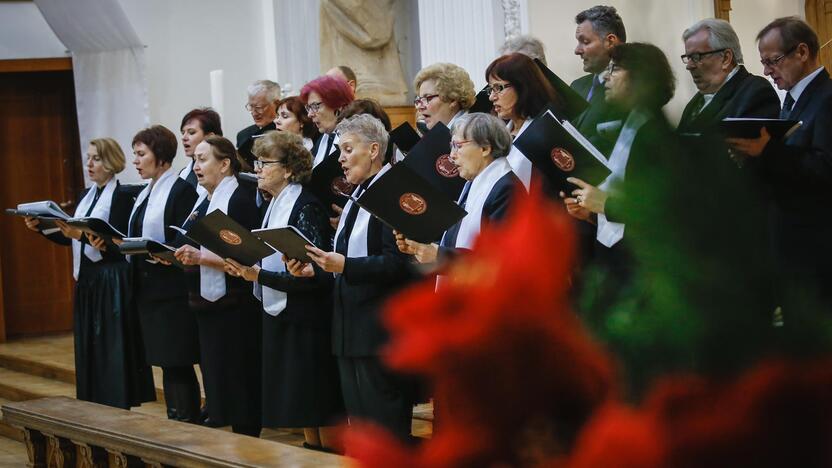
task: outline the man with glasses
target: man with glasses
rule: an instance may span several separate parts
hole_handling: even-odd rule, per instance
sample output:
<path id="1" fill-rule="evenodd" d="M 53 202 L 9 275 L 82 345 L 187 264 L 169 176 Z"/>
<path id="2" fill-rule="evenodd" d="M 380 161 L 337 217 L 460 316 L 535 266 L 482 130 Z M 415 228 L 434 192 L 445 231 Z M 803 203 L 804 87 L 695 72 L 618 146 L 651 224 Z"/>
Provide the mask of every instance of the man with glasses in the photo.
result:
<path id="1" fill-rule="evenodd" d="M 681 57 L 698 90 L 697 94 L 691 99 L 685 108 L 677 129 L 679 133 L 701 133 L 713 127 L 725 117 L 777 118 L 779 114 L 779 100 L 775 91 L 766 79 L 750 74 L 742 64 L 743 58 L 738 36 L 728 22 L 720 19 L 703 19 L 684 31 L 683 38 L 686 53 Z"/>
<path id="2" fill-rule="evenodd" d="M 250 171 L 255 158 L 251 151 L 253 145 L 254 137 L 276 128 L 274 121 L 276 117 L 276 104 L 281 98 L 281 87 L 276 83 L 269 80 L 258 80 L 247 88 L 248 101 L 245 107 L 251 114 L 254 124 L 238 132 L 236 144 L 238 151 L 248 166 L 244 171 Z"/>
<path id="3" fill-rule="evenodd" d="M 778 18 L 762 29 L 757 37 L 759 51 L 765 74 L 771 77 L 778 88 L 788 91 L 779 117 L 802 122 L 801 126 L 786 139 L 772 139 L 764 128 L 757 139 L 732 139 L 728 142 L 738 151 L 748 156 L 772 189 L 774 201 L 771 215 L 774 253 L 783 280 L 821 295 L 824 308 L 828 310 L 832 296 L 832 218 L 828 214 L 832 199 L 832 81 L 819 60 L 820 49 L 817 34 L 802 20 L 796 17 Z"/>
<path id="4" fill-rule="evenodd" d="M 577 26 L 575 35 L 577 43 L 574 53 L 582 58 L 584 72 L 588 74 L 572 82 L 570 86 L 589 102 L 590 106 L 573 121 L 574 126 L 595 146 L 606 156 L 610 154 L 617 135 L 612 135 L 607 138 L 600 136 L 597 128 L 599 123 L 621 120 L 625 113 L 617 109 L 605 100 L 606 90 L 604 84 L 605 71 L 610 63 L 610 51 L 617 45 L 626 42 L 626 31 L 622 20 L 613 6 L 595 6 L 578 14 L 575 19 Z"/>

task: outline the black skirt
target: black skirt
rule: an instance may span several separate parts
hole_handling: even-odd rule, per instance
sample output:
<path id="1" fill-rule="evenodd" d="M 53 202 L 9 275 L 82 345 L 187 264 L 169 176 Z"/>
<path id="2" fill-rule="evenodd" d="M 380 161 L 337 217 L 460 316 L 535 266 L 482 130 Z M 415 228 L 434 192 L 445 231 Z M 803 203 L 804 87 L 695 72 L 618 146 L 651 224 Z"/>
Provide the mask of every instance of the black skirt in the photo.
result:
<path id="1" fill-rule="evenodd" d="M 138 287 L 137 292 L 136 307 L 138 312 L 145 349 L 147 363 L 154 366 L 167 367 L 174 367 L 191 366 L 199 361 L 199 344 L 196 320 L 193 311 L 188 307 L 187 291 L 183 289 L 181 295 L 176 296 L 165 299 L 148 299 L 142 293 L 142 288 Z"/>
<path id="2" fill-rule="evenodd" d="M 331 327 L 286 320 L 283 315 L 273 316 L 261 311 L 263 327 L 263 426 L 293 428 L 318 427 L 341 423 L 345 415 L 336 360 L 331 351 Z"/>
<path id="3" fill-rule="evenodd" d="M 84 400 L 126 409 L 156 399 L 152 373 L 145 360 L 138 318 L 130 305 L 131 292 L 129 278 L 129 264 L 121 262 L 82 263 L 75 291 L 74 308 L 74 339 L 77 399 Z"/>
<path id="4" fill-rule="evenodd" d="M 258 303 L 252 294 L 250 285 L 246 290 L 229 290 L 224 297 L 212 303 L 203 299 L 192 292 L 190 300 L 191 309 L 195 311 L 198 324 L 200 349 L 200 368 L 202 372 L 208 415 L 214 422 L 225 425 L 259 426 L 261 421 L 260 403 L 261 387 L 261 328 Z"/>

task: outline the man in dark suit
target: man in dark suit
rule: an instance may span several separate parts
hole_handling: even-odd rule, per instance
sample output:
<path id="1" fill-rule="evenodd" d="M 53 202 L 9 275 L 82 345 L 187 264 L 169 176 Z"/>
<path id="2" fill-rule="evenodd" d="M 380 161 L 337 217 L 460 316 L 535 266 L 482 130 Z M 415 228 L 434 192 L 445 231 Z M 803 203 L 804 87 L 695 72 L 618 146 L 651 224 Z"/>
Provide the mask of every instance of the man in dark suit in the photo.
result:
<path id="1" fill-rule="evenodd" d="M 582 58 L 584 71 L 589 73 L 571 83 L 571 87 L 589 102 L 590 106 L 572 122 L 581 133 L 606 156 L 610 154 L 617 135 L 606 137 L 599 135 L 597 128 L 598 123 L 620 120 L 624 117 L 625 113 L 615 108 L 614 104 L 605 101 L 604 73 L 610 61 L 609 51 L 617 45 L 626 41 L 626 31 L 622 20 L 613 6 L 595 6 L 578 14 L 575 19 L 577 24 L 576 33 L 577 44 L 574 53 Z"/>
<path id="2" fill-rule="evenodd" d="M 243 170 L 252 171 L 254 156 L 251 151 L 253 144 L 253 136 L 272 130 L 276 130 L 275 123 L 277 102 L 281 99 L 281 87 L 276 83 L 269 80 L 258 80 L 248 87 L 247 91 L 248 97 L 246 108 L 251 114 L 254 124 L 239 131 L 237 135 L 236 146 L 241 156 L 245 160 L 249 167 Z"/>
<path id="3" fill-rule="evenodd" d="M 683 33 L 686 54 L 681 57 L 699 92 L 689 102 L 685 108 L 677 129 L 679 133 L 701 133 L 714 126 L 725 117 L 777 118 L 780 110 L 779 98 L 770 83 L 764 78 L 752 75 L 741 65 L 743 58 L 739 39 L 728 21 L 710 18 L 697 22 Z"/>
<path id="4" fill-rule="evenodd" d="M 772 243 L 781 276 L 781 283 L 789 282 L 793 286 L 819 294 L 823 301 L 822 306 L 828 311 L 832 302 L 832 218 L 827 214 L 832 201 L 832 81 L 820 62 L 818 37 L 808 24 L 796 17 L 778 18 L 761 30 L 757 37 L 759 51 L 765 74 L 771 77 L 779 88 L 787 91 L 780 117 L 803 122 L 801 127 L 785 140 L 773 139 L 764 128 L 757 139 L 729 139 L 734 149 L 748 156 L 770 186 L 774 201 L 771 216 Z"/>

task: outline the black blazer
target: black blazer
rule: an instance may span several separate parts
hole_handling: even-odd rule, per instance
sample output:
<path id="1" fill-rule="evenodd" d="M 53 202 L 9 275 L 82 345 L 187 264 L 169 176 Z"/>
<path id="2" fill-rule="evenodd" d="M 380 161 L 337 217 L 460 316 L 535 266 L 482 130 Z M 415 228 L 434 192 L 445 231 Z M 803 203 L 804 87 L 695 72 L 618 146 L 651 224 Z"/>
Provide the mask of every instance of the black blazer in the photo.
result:
<path id="1" fill-rule="evenodd" d="M 520 180 L 512 170 L 504 175 L 495 183 L 483 204 L 482 215 L 482 224 L 495 223 L 504 219 L 509 210 L 512 201 L 518 187 L 522 184 Z M 451 257 L 468 249 L 455 248 L 439 246 L 439 255 L 444 258 Z"/>
<path id="2" fill-rule="evenodd" d="M 333 352 L 336 356 L 351 357 L 366 357 L 379 355 L 379 348 L 388 340 L 388 334 L 381 322 L 380 315 L 384 301 L 416 277 L 410 266 L 408 256 L 399 251 L 392 230 L 375 217 L 371 217 L 368 225 L 367 246 L 368 257 L 346 258 L 343 274 L 336 275 L 334 290 L 334 310 L 332 323 L 333 345 Z"/>
<path id="3" fill-rule="evenodd" d="M 606 90 L 602 85 L 593 94 L 589 102 L 590 106 L 571 123 L 605 156 L 609 156 L 614 146 L 615 140 L 598 135 L 597 124 L 610 121 L 621 120 L 626 117 L 626 113 L 612 104 L 607 102 L 605 98 Z M 588 74 L 572 82 L 570 86 L 583 97 L 586 98 L 591 88 L 595 74 Z"/>
<path id="4" fill-rule="evenodd" d="M 333 303 L 332 301 L 333 275 L 322 270 L 313 264 L 315 274 L 314 278 L 297 278 L 286 272 L 260 271 L 258 281 L 264 286 L 288 293 L 286 308 L 278 315 L 278 320 L 317 326 L 328 327 L 331 323 Z M 303 189 L 290 214 L 288 224 L 297 228 L 314 244 L 326 252 L 332 250 L 332 231 L 324 205 L 308 190 Z"/>
<path id="5" fill-rule="evenodd" d="M 135 191 L 130 188 L 126 188 L 117 181 L 117 185 L 112 195 L 110 212 L 109 217 L 106 221 L 122 233 L 127 232 L 127 227 L 130 214 L 132 210 L 135 199 Z M 111 262 L 124 261 L 124 256 L 120 254 L 116 245 L 111 242 L 107 242 L 107 249 L 101 252 L 102 256 L 101 262 Z M 71 239 L 64 237 L 59 231 L 45 236 L 49 240 L 61 245 L 71 245 Z M 81 255 L 81 269 L 85 264 L 92 263 L 85 255 Z M 83 246 L 89 243 L 86 236 L 82 236 L 80 240 Z M 91 187 L 84 192 L 81 197 L 82 199 L 93 188 Z M 102 202 L 99 199 L 97 203 Z"/>
<path id="6" fill-rule="evenodd" d="M 677 129 L 678 133 L 701 133 L 711 129 L 726 117 L 771 118 L 779 118 L 780 102 L 776 92 L 769 82 L 764 78 L 750 74 L 741 64 L 736 74 L 726 83 L 719 90 L 708 105 L 698 114 L 694 117 L 693 112 L 700 107 L 704 98 L 702 94 L 698 93 L 689 101 L 685 108 Z"/>
<path id="7" fill-rule="evenodd" d="M 157 263 L 153 264 L 146 261 L 147 255 L 134 255 L 131 261 L 136 292 L 143 295 L 142 300 L 164 300 L 187 295 L 187 288 L 183 271 L 176 266 Z M 190 213 L 197 198 L 197 194 L 193 186 L 177 176 L 167 198 L 164 212 L 165 242 L 170 245 L 175 245 L 178 233 L 168 226 L 181 226 Z M 137 220 L 135 216 L 129 220 L 129 235 L 133 237 L 141 236 L 136 227 Z"/>
<path id="8" fill-rule="evenodd" d="M 245 128 L 237 133 L 236 145 L 240 158 L 249 166 L 244 169 L 246 170 L 252 170 L 255 157 L 252 151 L 254 142 L 252 136 L 275 130 L 276 130 L 276 126 L 273 121 L 266 126 L 261 128 L 256 125 L 252 125 Z"/>

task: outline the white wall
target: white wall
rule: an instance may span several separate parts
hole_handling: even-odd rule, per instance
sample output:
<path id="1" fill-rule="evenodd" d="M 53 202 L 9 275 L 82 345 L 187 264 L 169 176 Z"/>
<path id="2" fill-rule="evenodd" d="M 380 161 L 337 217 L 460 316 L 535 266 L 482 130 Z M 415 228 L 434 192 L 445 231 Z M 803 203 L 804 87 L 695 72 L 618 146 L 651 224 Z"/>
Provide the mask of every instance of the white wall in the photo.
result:
<path id="1" fill-rule="evenodd" d="M 41 14 L 34 2 L 28 1 L 2 1 L 0 5 L 0 60 L 7 59 L 38 58 L 63 57 L 67 56 L 66 48 L 55 35 Z"/>
<path id="2" fill-rule="evenodd" d="M 650 42 L 661 48 L 667 55 L 677 79 L 676 94 L 665 110 L 672 122 L 678 121 L 684 106 L 697 90 L 679 57 L 684 51 L 681 35 L 686 28 L 700 19 L 713 16 L 713 0 L 607 0 L 603 2 L 596 0 L 528 0 L 530 34 L 540 37 L 546 46 L 547 58 L 551 68 L 568 82 L 583 75 L 580 61 L 573 53 L 576 43 L 574 37 L 575 26 L 574 17 L 578 12 L 600 3 L 615 6 L 625 23 L 628 41 Z M 754 39 L 759 29 L 773 19 L 780 16 L 803 14 L 802 0 L 732 0 L 732 21 L 742 42 L 743 51 L 751 72 L 761 74 L 761 69 Z"/>
<path id="3" fill-rule="evenodd" d="M 244 107 L 247 101 L 246 88 L 251 82 L 266 77 L 265 40 L 262 25 L 262 0 L 237 0 L 233 1 L 215 0 L 120 0 L 127 16 L 146 47 L 146 60 L 148 72 L 150 116 L 151 122 L 162 124 L 178 134 L 182 116 L 193 108 L 211 105 L 209 71 L 216 69 L 224 70 L 224 112 L 222 124 L 225 135 L 234 142 L 238 131 L 253 123 Z M 182 167 L 187 163 L 180 145 L 175 167 Z"/>

